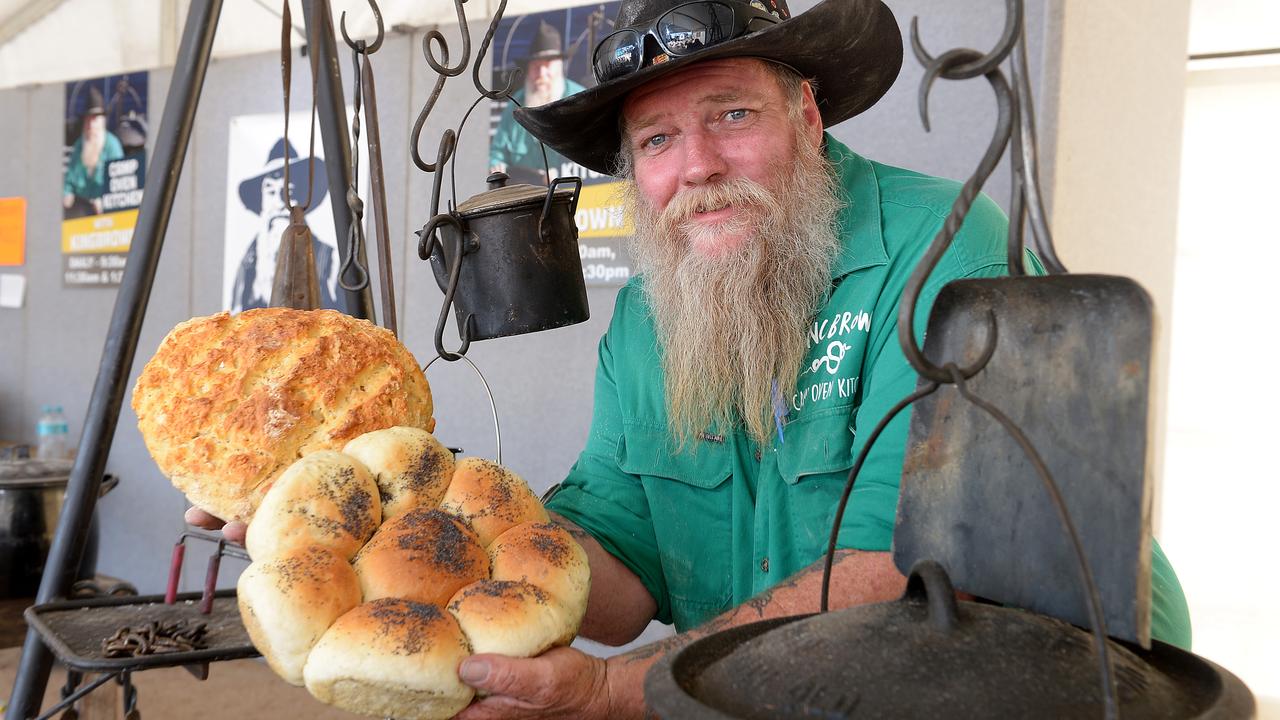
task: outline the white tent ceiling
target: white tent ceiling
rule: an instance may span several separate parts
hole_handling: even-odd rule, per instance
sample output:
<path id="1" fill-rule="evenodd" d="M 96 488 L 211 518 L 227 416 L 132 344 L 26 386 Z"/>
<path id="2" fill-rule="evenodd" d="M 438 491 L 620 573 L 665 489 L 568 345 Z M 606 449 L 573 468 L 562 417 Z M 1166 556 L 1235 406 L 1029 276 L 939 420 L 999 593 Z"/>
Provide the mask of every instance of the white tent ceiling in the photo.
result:
<path id="1" fill-rule="evenodd" d="M 0 88 L 69 80 L 172 65 L 190 0 L 0 0 Z M 1275 0 L 1192 0 L 1191 28 L 1188 46 L 1191 54 L 1280 47 L 1280 3 Z M 281 0 L 224 0 L 213 56 L 221 57 L 269 51 L 279 47 Z M 455 22 L 455 9 L 451 0 L 381 0 L 379 4 L 388 30 L 394 26 L 416 28 Z M 372 37 L 375 25 L 366 0 L 331 0 L 335 20 L 348 10 L 348 28 L 355 36 Z M 518 14 L 593 2 L 589 0 L 510 0 L 506 13 Z M 470 19 L 485 20 L 497 6 L 498 0 L 471 0 L 465 5 Z M 296 26 L 302 27 L 301 0 L 290 0 Z"/>

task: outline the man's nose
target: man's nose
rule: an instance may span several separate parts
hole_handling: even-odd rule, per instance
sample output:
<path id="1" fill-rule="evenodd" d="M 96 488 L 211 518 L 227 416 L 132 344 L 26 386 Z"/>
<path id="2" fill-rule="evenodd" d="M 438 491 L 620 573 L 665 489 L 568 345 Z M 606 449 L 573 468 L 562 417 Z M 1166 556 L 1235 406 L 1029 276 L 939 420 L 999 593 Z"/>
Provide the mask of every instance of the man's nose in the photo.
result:
<path id="1" fill-rule="evenodd" d="M 687 133 L 684 137 L 685 161 L 682 181 L 685 186 L 690 187 L 718 180 L 727 172 L 728 166 L 717 142 L 708 133 L 696 131 Z"/>

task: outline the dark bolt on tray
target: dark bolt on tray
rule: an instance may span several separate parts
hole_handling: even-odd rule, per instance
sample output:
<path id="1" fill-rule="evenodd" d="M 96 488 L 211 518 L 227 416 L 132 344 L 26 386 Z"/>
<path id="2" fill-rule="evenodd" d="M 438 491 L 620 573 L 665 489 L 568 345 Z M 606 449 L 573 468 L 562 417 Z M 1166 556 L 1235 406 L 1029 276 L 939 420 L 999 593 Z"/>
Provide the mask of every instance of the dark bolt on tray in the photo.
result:
<path id="1" fill-rule="evenodd" d="M 104 656 L 108 658 L 116 658 L 206 649 L 207 645 L 204 639 L 208 629 L 207 623 L 190 623 L 185 619 L 170 623 L 162 623 L 155 621 L 136 627 L 130 626 L 122 627 L 112 636 L 103 640 L 102 647 Z"/>

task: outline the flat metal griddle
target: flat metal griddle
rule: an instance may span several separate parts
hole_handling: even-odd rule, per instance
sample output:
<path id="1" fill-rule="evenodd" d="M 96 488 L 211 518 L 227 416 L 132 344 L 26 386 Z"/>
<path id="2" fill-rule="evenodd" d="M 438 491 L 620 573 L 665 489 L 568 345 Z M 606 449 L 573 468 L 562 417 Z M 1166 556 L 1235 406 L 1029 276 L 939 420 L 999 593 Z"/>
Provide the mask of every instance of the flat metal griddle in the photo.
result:
<path id="1" fill-rule="evenodd" d="M 27 608 L 24 615 L 29 627 L 37 631 L 46 645 L 69 668 L 85 672 L 114 673 L 155 668 L 205 664 L 211 662 L 259 656 L 241 620 L 234 589 L 215 591 L 211 613 L 200 613 L 201 592 L 178 594 L 173 605 L 165 604 L 163 595 L 96 598 L 84 600 L 51 602 Z M 106 658 L 101 643 L 123 626 L 141 626 L 151 622 L 170 623 L 181 620 L 207 624 L 206 649 L 118 658 Z"/>

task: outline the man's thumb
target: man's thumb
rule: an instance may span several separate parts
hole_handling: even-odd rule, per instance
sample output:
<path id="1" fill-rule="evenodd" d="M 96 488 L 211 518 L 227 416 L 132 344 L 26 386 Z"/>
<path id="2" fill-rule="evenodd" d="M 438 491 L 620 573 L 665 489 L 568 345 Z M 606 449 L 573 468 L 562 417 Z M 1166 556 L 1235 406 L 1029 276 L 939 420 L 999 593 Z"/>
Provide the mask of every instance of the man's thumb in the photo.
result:
<path id="1" fill-rule="evenodd" d="M 500 655 L 482 654 L 470 657 L 463 661 L 459 669 L 459 677 L 465 683 L 477 689 L 493 694 L 523 697 L 525 689 L 522 682 L 523 677 L 516 665 L 529 660 L 515 659 Z"/>

